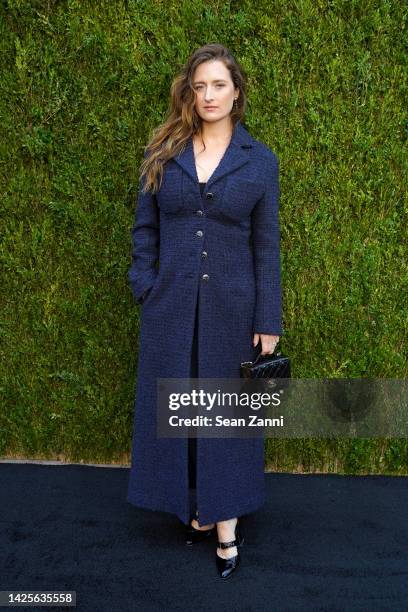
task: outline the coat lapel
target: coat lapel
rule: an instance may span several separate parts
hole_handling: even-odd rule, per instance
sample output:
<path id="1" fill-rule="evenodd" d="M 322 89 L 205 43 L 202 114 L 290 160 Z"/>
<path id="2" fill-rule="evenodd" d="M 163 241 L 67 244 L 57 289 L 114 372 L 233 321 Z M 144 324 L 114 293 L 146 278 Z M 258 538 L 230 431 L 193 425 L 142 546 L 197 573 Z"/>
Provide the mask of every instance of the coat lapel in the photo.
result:
<path id="1" fill-rule="evenodd" d="M 222 158 L 212 174 L 206 184 L 206 189 L 210 188 L 216 181 L 237 169 L 249 161 L 249 155 L 248 148 L 252 147 L 253 138 L 242 124 L 239 119 L 234 127 L 231 140 Z M 190 136 L 183 151 L 179 155 L 174 157 L 174 159 L 198 186 L 198 178 L 196 170 L 192 137 Z"/>

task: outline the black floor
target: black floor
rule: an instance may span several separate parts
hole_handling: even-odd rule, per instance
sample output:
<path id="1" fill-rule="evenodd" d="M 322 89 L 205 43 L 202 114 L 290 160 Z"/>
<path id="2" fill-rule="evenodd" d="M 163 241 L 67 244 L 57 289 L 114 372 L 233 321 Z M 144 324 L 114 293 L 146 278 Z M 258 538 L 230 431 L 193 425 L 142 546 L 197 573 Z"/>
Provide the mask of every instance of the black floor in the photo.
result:
<path id="1" fill-rule="evenodd" d="M 136 508 L 126 501 L 128 469 L 70 465 L 1 464 L 0 469 L 1 494 L 0 515 L 0 590 L 76 590 L 78 611 L 97 612 L 168 610 L 295 611 L 408 611 L 408 478 L 403 477 L 267 474 L 267 503 L 261 510 L 240 519 L 245 542 L 241 550 L 241 565 L 234 576 L 224 583 L 218 576 L 215 565 L 215 539 L 190 548 L 184 545 L 184 526 L 175 515 Z M 47 610 L 37 606 L 29 610 Z"/>

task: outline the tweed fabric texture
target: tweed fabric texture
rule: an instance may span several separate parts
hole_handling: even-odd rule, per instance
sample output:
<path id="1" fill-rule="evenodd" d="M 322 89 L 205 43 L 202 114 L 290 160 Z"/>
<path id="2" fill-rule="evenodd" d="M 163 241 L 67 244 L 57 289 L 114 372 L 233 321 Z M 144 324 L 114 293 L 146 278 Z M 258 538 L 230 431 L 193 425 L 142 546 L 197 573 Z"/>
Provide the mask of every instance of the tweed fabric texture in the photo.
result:
<path id="1" fill-rule="evenodd" d="M 132 234 L 131 264 L 128 275 L 135 302 L 141 304 L 140 346 L 138 359 L 132 444 L 132 461 L 129 478 L 127 500 L 136 506 L 173 513 L 187 525 L 189 521 L 188 438 L 166 439 L 156 437 L 156 378 L 189 378 L 196 309 L 198 304 L 197 333 L 198 344 L 197 363 L 198 378 L 239 378 L 241 361 L 254 360 L 261 347 L 253 347 L 252 341 L 254 332 L 282 335 L 279 230 L 279 166 L 277 157 L 266 145 L 252 137 L 239 120 L 234 127 L 231 142 L 201 194 L 195 164 L 192 137 L 188 141 L 184 150 L 166 163 L 161 189 L 155 194 L 139 191 Z M 197 438 L 196 492 L 200 523 L 204 524 L 225 520 L 254 511 L 264 503 L 264 441 L 260 438 Z"/>

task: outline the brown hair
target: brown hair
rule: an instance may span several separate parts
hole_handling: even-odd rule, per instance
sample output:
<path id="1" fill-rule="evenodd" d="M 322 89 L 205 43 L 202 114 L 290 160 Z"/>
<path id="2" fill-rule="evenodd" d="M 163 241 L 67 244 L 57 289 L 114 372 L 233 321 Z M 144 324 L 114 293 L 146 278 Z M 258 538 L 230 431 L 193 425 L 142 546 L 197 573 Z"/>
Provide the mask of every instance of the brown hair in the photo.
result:
<path id="1" fill-rule="evenodd" d="M 163 166 L 169 159 L 183 150 L 190 136 L 200 133 L 202 121 L 194 108 L 195 100 L 195 93 L 192 83 L 194 72 L 200 63 L 210 60 L 221 60 L 229 70 L 235 88 L 239 88 L 240 93 L 230 115 L 234 127 L 237 120 L 242 119 L 246 108 L 246 78 L 242 68 L 227 48 L 220 44 L 210 43 L 199 48 L 189 57 L 180 74 L 175 77 L 171 85 L 170 94 L 170 105 L 166 120 L 153 130 L 153 135 L 150 142 L 146 145 L 144 159 L 140 167 L 141 178 L 145 176 L 143 188 L 144 193 L 151 189 L 154 193 L 160 188 L 163 175 Z"/>

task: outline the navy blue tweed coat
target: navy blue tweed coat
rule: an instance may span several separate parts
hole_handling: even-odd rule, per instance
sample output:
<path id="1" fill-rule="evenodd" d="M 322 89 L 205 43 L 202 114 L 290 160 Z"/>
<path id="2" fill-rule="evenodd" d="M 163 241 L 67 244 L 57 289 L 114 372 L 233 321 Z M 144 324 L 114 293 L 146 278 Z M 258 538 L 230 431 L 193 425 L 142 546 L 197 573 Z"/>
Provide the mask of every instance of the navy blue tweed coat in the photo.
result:
<path id="1" fill-rule="evenodd" d="M 198 342 L 198 378 L 239 378 L 241 361 L 254 359 L 261 349 L 252 345 L 254 333 L 282 335 L 281 310 L 278 158 L 266 145 L 252 137 L 240 120 L 235 125 L 230 143 L 218 165 L 206 184 L 202 198 L 200 192 L 191 136 L 183 151 L 166 163 L 161 189 L 156 194 L 139 192 L 132 234 L 132 261 L 128 276 L 135 301 L 142 304 L 140 338 L 132 446 L 132 459 L 128 487 L 127 501 L 140 507 L 173 513 L 185 524 L 189 524 L 188 438 L 157 438 L 156 433 L 156 378 L 186 378 L 190 376 L 191 353 L 196 305 L 199 299 Z M 260 438 L 197 438 L 197 507 L 201 525 L 241 516 L 259 508 L 265 501 L 264 465 L 264 440 Z"/>

